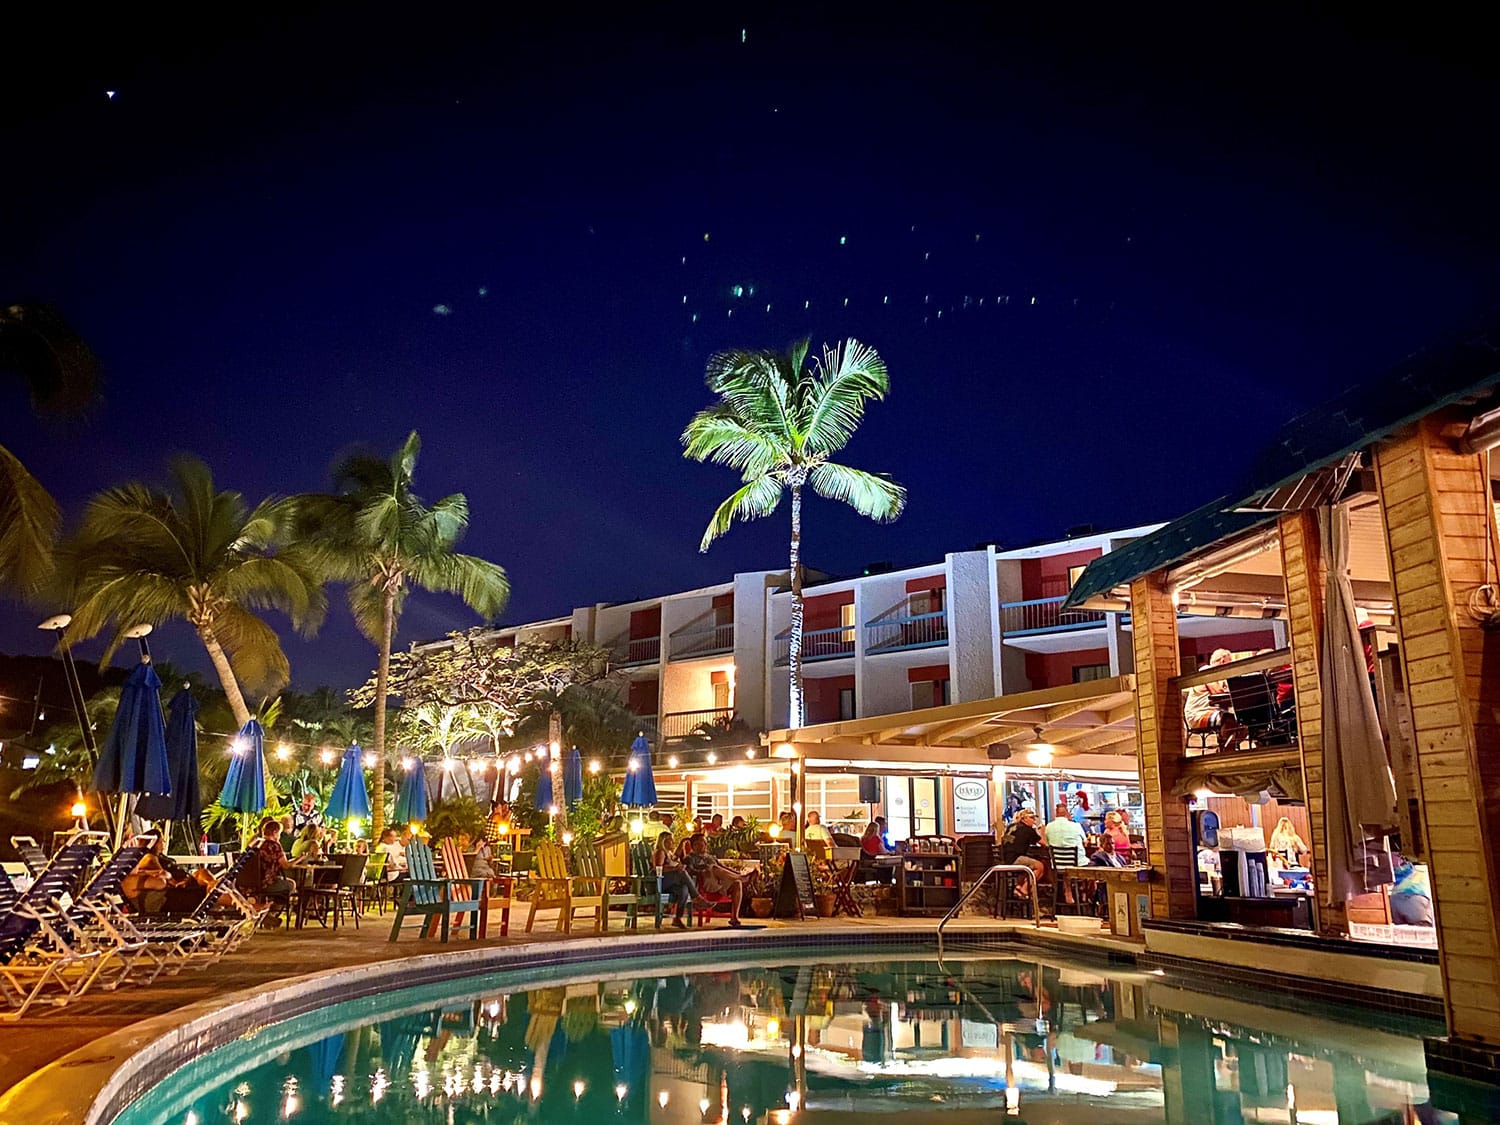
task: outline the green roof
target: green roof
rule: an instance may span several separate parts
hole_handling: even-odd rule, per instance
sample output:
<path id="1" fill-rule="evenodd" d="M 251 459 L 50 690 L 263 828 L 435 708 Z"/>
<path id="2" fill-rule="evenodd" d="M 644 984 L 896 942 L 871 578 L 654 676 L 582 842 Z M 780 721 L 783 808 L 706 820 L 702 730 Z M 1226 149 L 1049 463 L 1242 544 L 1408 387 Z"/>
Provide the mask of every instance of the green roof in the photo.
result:
<path id="1" fill-rule="evenodd" d="M 1352 387 L 1330 401 L 1290 420 L 1258 459 L 1251 474 L 1236 491 L 1090 563 L 1071 590 L 1063 606 L 1069 608 L 1276 518 L 1275 511 L 1236 511 L 1254 498 L 1292 483 L 1444 407 L 1479 398 L 1500 384 L 1500 317 L 1493 317 L 1485 328 L 1446 345 L 1415 353 L 1384 376 Z"/>

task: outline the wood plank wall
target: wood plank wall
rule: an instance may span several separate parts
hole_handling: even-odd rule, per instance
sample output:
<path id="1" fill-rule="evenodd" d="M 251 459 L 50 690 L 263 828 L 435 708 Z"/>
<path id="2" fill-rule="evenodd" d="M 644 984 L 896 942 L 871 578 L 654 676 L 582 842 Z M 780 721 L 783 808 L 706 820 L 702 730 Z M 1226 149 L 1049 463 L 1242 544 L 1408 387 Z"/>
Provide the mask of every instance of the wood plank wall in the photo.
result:
<path id="1" fill-rule="evenodd" d="M 1304 836 L 1312 848 L 1312 866 L 1319 907 L 1318 926 L 1324 932 L 1346 932 L 1343 904 L 1333 902 L 1328 857 L 1326 814 L 1324 798 L 1324 751 L 1320 668 L 1327 575 L 1316 513 L 1310 509 L 1284 515 L 1278 520 L 1284 580 L 1286 588 L 1294 686 L 1297 706 L 1297 729 L 1311 835 Z"/>
<path id="2" fill-rule="evenodd" d="M 1159 573 L 1138 578 L 1131 584 L 1132 636 L 1137 682 L 1136 700 L 1138 749 L 1150 863 L 1157 873 L 1150 892 L 1152 917 L 1190 919 L 1195 916 L 1196 870 L 1186 801 L 1171 794 L 1184 758 L 1184 737 L 1181 693 L 1171 682 L 1179 673 L 1180 664 L 1175 607 Z"/>
<path id="3" fill-rule="evenodd" d="M 1311 845 L 1312 838 L 1307 807 L 1303 806 L 1277 803 L 1274 799 L 1259 807 L 1261 823 L 1268 843 L 1279 817 L 1287 816 L 1303 840 Z M 1251 826 L 1253 822 L 1252 808 L 1247 802 L 1236 796 L 1216 796 L 1205 799 L 1204 806 L 1218 814 L 1221 826 Z"/>
<path id="4" fill-rule="evenodd" d="M 1450 1030 L 1452 1036 L 1500 1046 L 1500 877 L 1496 877 L 1500 842 L 1500 633 L 1483 631 L 1467 611 L 1470 594 L 1494 576 L 1485 559 L 1493 541 L 1487 509 L 1490 494 L 1482 457 L 1456 453 L 1451 440 L 1462 427 L 1433 416 L 1376 450 L 1376 469 L 1387 536 L 1406 683 L 1415 734 L 1415 751 Z"/>

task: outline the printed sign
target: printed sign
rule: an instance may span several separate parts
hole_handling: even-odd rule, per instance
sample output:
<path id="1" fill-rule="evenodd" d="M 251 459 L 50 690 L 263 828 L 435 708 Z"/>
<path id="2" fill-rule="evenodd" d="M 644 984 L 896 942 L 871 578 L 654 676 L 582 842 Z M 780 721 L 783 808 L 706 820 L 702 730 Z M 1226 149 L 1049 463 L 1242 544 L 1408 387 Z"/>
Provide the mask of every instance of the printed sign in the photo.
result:
<path id="1" fill-rule="evenodd" d="M 954 785 L 955 819 L 955 831 L 959 834 L 985 834 L 991 830 L 990 807 L 990 787 L 987 781 L 972 779 L 958 779 Z"/>

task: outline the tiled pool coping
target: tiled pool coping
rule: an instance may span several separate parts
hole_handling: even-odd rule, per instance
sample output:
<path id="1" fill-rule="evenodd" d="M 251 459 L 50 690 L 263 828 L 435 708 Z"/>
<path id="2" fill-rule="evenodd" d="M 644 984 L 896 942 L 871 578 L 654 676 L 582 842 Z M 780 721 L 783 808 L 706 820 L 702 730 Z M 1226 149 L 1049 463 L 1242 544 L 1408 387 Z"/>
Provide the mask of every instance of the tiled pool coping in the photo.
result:
<path id="1" fill-rule="evenodd" d="M 189 1060 L 267 1025 L 338 1002 L 404 987 L 497 972 L 527 973 L 562 967 L 607 964 L 614 970 L 636 958 L 730 955 L 740 963 L 761 953 L 803 954 L 831 948 L 936 950 L 932 926 L 912 925 L 861 931 L 798 931 L 779 928 L 756 932 L 721 930 L 700 934 L 657 934 L 584 938 L 548 944 L 465 948 L 321 971 L 195 1004 L 136 1023 L 48 1065 L 0 1098 L 0 1119 L 38 1125 L 107 1125 L 145 1090 Z M 1156 956 L 1122 942 L 1071 936 L 1002 924 L 955 927 L 946 944 L 954 951 L 1033 949 L 1106 967 L 1167 969 L 1194 990 L 1216 994 L 1254 994 L 1260 1002 L 1292 1009 L 1334 999 L 1376 1009 L 1416 1031 L 1432 1018 L 1426 998 L 1369 988 L 1332 995 L 1327 982 L 1251 973 L 1208 962 Z"/>

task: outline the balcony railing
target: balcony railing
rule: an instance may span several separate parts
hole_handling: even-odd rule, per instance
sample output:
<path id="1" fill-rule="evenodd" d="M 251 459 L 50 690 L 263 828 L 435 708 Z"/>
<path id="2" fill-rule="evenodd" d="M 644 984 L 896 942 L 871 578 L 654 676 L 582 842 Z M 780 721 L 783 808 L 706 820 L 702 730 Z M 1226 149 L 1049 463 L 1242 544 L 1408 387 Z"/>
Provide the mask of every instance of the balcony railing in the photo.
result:
<path id="1" fill-rule="evenodd" d="M 728 653 L 734 649 L 734 624 L 730 623 L 708 624 L 694 623 L 671 634 L 669 653 L 672 660 Z"/>
<path id="2" fill-rule="evenodd" d="M 659 636 L 633 639 L 627 638 L 619 640 L 612 646 L 612 660 L 617 666 L 626 667 L 660 662 L 661 641 Z"/>
<path id="3" fill-rule="evenodd" d="M 1103 611 L 1062 609 L 1065 596 L 1060 596 L 1002 604 L 1000 608 L 1001 633 L 1006 636 L 1075 630 L 1097 626 L 1105 620 L 1106 615 Z"/>
<path id="4" fill-rule="evenodd" d="M 865 625 L 867 652 L 892 651 L 940 646 L 948 643 L 948 627 L 946 611 L 918 614 L 885 615 Z"/>
<path id="5" fill-rule="evenodd" d="M 855 648 L 855 630 L 853 625 L 803 631 L 802 658 L 805 663 L 853 655 Z M 777 665 L 789 664 L 790 637 L 788 632 L 777 635 Z"/>
<path id="6" fill-rule="evenodd" d="M 706 724 L 727 727 L 736 714 L 734 708 L 720 708 L 670 713 L 661 716 L 661 734 L 666 742 L 677 742 L 688 738 L 700 727 Z"/>

